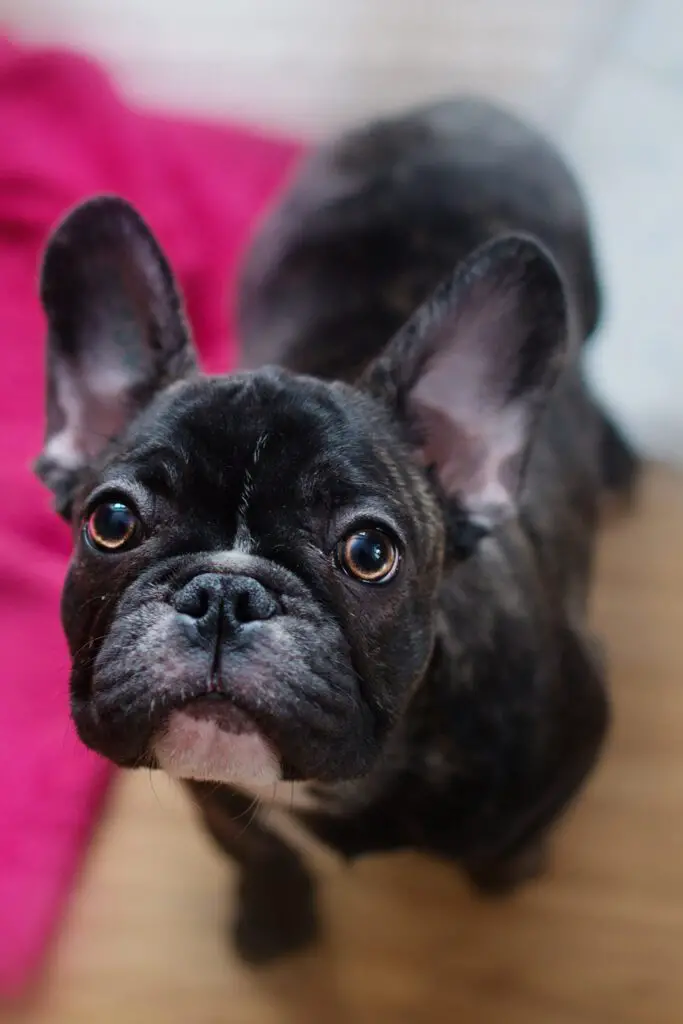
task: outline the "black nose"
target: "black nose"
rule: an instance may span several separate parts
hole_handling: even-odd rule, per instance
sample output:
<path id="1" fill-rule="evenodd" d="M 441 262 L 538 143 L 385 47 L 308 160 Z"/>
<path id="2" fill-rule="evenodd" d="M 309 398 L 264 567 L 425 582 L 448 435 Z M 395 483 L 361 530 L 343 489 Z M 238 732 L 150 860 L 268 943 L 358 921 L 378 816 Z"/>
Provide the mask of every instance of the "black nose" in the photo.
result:
<path id="1" fill-rule="evenodd" d="M 177 612 L 192 618 L 200 632 L 205 635 L 213 634 L 220 627 L 235 630 L 247 623 L 268 619 L 276 613 L 277 605 L 274 599 L 263 586 L 251 577 L 219 574 L 202 574 L 192 579 L 175 594 L 173 604 Z"/>

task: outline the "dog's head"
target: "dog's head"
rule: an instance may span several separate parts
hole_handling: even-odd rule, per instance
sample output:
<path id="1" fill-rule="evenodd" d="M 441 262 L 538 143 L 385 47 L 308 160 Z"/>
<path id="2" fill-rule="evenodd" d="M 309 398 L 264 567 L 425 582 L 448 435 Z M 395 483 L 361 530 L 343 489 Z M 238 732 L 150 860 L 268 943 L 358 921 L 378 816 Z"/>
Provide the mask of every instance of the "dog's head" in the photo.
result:
<path id="1" fill-rule="evenodd" d="M 523 468 L 538 413 L 559 371 L 567 345 L 564 289 L 553 264 L 531 239 L 504 238 L 476 252 L 370 363 L 357 385 L 330 383 L 272 368 L 220 378 L 200 375 L 174 278 L 158 245 L 138 214 L 119 198 L 98 198 L 73 210 L 55 231 L 45 253 L 40 290 L 49 325 L 47 435 L 37 472 L 55 493 L 60 512 L 74 523 L 74 549 L 63 596 L 63 622 L 70 646 L 72 714 L 84 743 L 122 766 L 160 765 L 176 776 L 226 781 L 343 780 L 367 773 L 424 675 L 433 647 L 442 574 L 475 538 L 515 510 Z"/>

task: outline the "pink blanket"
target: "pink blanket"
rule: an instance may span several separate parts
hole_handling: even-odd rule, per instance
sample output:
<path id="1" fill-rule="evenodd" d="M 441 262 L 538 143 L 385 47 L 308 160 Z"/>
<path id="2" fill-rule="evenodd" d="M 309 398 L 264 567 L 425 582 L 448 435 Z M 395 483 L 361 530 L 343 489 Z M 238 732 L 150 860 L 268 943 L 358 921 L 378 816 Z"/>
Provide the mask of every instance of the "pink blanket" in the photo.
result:
<path id="1" fill-rule="evenodd" d="M 84 59 L 60 52 L 28 50 L 0 39 L 0 446 L 0 627 L 2 631 L 2 674 L 0 678 L 0 995 L 17 995 L 35 972 L 57 922 L 110 780 L 110 768 L 80 747 L 68 719 L 67 690 L 68 659 L 59 624 L 59 593 L 69 549 L 68 531 L 51 512 L 49 495 L 32 479 L 30 464 L 41 447 L 44 321 L 36 299 L 36 266 L 49 227 L 74 201 L 101 191 L 121 193 L 139 207 L 169 253 L 184 289 L 198 345 L 208 370 L 229 368 L 233 355 L 230 298 L 236 264 L 254 221 L 298 155 L 298 146 L 239 129 L 153 115 L 126 107 L 101 71 Z"/>

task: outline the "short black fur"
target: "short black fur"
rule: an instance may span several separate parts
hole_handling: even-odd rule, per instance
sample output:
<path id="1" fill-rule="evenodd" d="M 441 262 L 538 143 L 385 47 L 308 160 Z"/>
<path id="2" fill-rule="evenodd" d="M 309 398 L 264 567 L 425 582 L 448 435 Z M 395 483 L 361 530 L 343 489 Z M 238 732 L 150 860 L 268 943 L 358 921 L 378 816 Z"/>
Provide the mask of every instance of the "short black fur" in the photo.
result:
<path id="1" fill-rule="evenodd" d="M 180 299 L 167 264 L 145 224 L 123 200 L 102 197 L 72 211 L 52 236 L 43 267 L 42 294 L 49 325 L 47 437 L 38 468 L 74 528 L 74 553 L 63 595 L 63 621 L 72 654 L 72 712 L 83 742 L 121 766 L 162 766 L 187 781 L 211 835 L 242 867 L 236 939 L 245 958 L 260 963 L 309 943 L 317 932 L 313 882 L 298 856 L 258 813 L 247 828 L 249 771 L 303 784 L 307 804 L 293 810 L 299 822 L 346 857 L 410 847 L 455 861 L 484 893 L 504 892 L 542 867 L 548 832 L 581 787 L 601 750 L 610 715 L 601 657 L 585 621 L 594 544 L 604 490 L 632 493 L 638 460 L 585 385 L 581 351 L 598 323 L 600 300 L 586 211 L 575 181 L 554 148 L 514 116 L 476 100 L 439 104 L 362 128 L 312 154 L 261 228 L 245 261 L 240 300 L 245 369 L 230 378 L 199 375 Z M 398 573 L 384 585 L 367 585 L 341 570 L 335 554 L 342 539 L 369 525 L 390 535 L 400 556 Z M 127 503 L 140 523 L 134 547 L 105 555 L 83 540 L 92 508 L 113 499 Z"/>

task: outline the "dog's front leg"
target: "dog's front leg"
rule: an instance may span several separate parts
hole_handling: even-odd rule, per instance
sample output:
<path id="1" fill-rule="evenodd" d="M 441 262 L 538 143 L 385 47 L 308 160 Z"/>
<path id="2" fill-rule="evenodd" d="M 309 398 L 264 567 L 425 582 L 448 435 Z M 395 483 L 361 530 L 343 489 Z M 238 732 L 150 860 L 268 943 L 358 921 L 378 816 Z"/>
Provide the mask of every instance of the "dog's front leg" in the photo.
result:
<path id="1" fill-rule="evenodd" d="M 249 797 L 229 787 L 193 782 L 188 784 L 205 826 L 219 847 L 239 864 L 240 872 L 237 912 L 232 927 L 235 946 L 244 960 L 254 965 L 263 964 L 306 947 L 318 936 L 318 925 L 314 881 L 298 854 L 277 835 L 262 824 Z"/>

